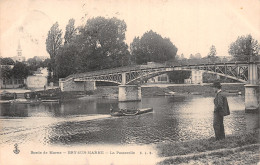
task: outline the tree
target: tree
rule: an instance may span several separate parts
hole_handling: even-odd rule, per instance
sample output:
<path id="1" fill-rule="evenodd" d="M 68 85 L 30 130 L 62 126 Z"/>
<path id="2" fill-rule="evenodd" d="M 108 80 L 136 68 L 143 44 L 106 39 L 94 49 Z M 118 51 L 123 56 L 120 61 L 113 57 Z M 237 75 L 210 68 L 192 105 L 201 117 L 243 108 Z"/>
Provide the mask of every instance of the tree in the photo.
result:
<path id="1" fill-rule="evenodd" d="M 197 59 L 201 59 L 201 54 L 200 53 L 196 53 L 194 57 Z"/>
<path id="2" fill-rule="evenodd" d="M 163 63 L 170 60 L 173 61 L 176 55 L 178 49 L 172 43 L 169 38 L 163 38 L 158 34 L 157 33 L 150 30 L 150 31 L 145 33 L 141 38 L 141 39 L 135 37 L 132 43 L 131 42 L 130 50 L 132 55 L 132 59 L 134 59 L 136 64 L 143 64 L 149 62 L 154 62 Z"/>
<path id="3" fill-rule="evenodd" d="M 253 60 L 259 60 L 259 51 L 260 47 L 258 41 L 254 39 L 253 39 L 251 35 L 246 35 L 248 36 L 242 36 L 238 37 L 236 41 L 230 44 L 229 49 L 229 54 L 232 55 L 235 60 L 240 61 L 249 61 L 250 57 L 251 54 L 253 58 Z"/>
<path id="4" fill-rule="evenodd" d="M 27 78 L 27 77 L 29 74 L 29 70 L 27 66 L 26 65 L 26 64 L 19 62 L 17 62 L 14 66 L 12 70 L 12 71 L 14 78 L 23 79 Z"/>
<path id="5" fill-rule="evenodd" d="M 40 66 L 44 68 L 45 67 L 47 67 L 49 71 L 51 67 L 50 65 L 51 61 L 52 60 L 48 58 L 46 59 L 42 62 Z"/>
<path id="6" fill-rule="evenodd" d="M 76 30 L 74 26 L 75 21 L 74 19 L 70 19 L 66 27 L 66 29 L 64 39 L 65 40 L 64 43 L 65 45 L 70 43 L 72 40 L 74 36 L 75 38 L 75 34 Z"/>
<path id="7" fill-rule="evenodd" d="M 114 18 L 107 19 L 103 17 L 96 17 L 88 20 L 85 26 L 78 28 L 79 33 L 76 38 L 71 44 L 75 44 L 79 53 L 78 59 L 77 60 L 80 67 L 81 72 L 97 70 L 103 69 L 123 66 L 128 65 L 129 61 L 129 53 L 127 44 L 125 42 L 125 37 L 126 25 L 124 21 Z"/>
<path id="8" fill-rule="evenodd" d="M 189 59 L 194 59 L 195 58 L 193 54 L 190 54 Z"/>
<path id="9" fill-rule="evenodd" d="M 43 64 L 41 63 L 43 63 L 41 59 L 38 58 L 40 57 L 34 56 L 33 58 L 29 58 L 27 61 L 29 70 L 31 71 L 35 71 L 39 68 L 43 66 Z"/>
<path id="10" fill-rule="evenodd" d="M 208 53 L 208 57 L 215 57 L 217 53 L 216 52 L 216 48 L 213 44 L 210 48 L 210 52 Z"/>
<path id="11" fill-rule="evenodd" d="M 13 65 L 16 63 L 10 58 L 0 58 L 0 64 L 3 65 Z"/>
<path id="12" fill-rule="evenodd" d="M 194 65 L 195 64 L 201 64 L 203 60 L 202 61 L 201 54 L 199 53 L 194 54 L 196 55 L 190 54 L 190 56 L 188 60 L 188 64 Z"/>
<path id="13" fill-rule="evenodd" d="M 144 53 L 141 46 L 141 42 L 139 37 L 135 37 L 133 40 L 133 41 L 130 45 L 131 60 L 135 65 L 136 63 L 141 64 L 145 63 L 149 60 L 147 60 L 147 56 Z"/>
<path id="14" fill-rule="evenodd" d="M 59 26 L 57 21 L 50 29 L 48 33 L 48 36 L 46 40 L 46 49 L 49 54 L 50 54 L 51 62 L 51 71 L 55 72 L 54 73 L 54 75 L 56 75 L 56 71 L 54 70 L 55 66 L 55 58 L 57 54 L 60 47 L 61 47 L 62 41 L 61 34 L 62 36 L 62 30 L 59 29 Z"/>
<path id="15" fill-rule="evenodd" d="M 216 57 L 217 51 L 216 53 L 216 48 L 213 44 L 210 48 L 210 52 L 208 54 L 208 56 L 207 56 L 210 62 L 215 63 L 217 60 L 217 55 Z"/>
<path id="16" fill-rule="evenodd" d="M 12 70 L 10 66 L 2 66 L 1 69 L 1 75 L 0 76 L 5 82 L 9 79 L 11 79 L 13 74 L 12 75 Z M 5 89 L 6 87 L 6 83 L 4 83 L 5 85 Z"/>
<path id="17" fill-rule="evenodd" d="M 77 54 L 77 50 L 75 46 L 73 45 L 65 45 L 61 48 L 60 49 L 58 55 L 57 54 L 56 59 L 57 75 L 59 78 L 63 78 L 69 76 L 71 74 L 76 73 L 77 67 L 76 60 Z"/>
<path id="18" fill-rule="evenodd" d="M 171 82 L 178 83 L 184 83 L 184 79 L 190 78 L 191 74 L 191 71 L 171 71 L 173 72 L 169 72 L 168 77 L 169 75 L 169 79 Z"/>

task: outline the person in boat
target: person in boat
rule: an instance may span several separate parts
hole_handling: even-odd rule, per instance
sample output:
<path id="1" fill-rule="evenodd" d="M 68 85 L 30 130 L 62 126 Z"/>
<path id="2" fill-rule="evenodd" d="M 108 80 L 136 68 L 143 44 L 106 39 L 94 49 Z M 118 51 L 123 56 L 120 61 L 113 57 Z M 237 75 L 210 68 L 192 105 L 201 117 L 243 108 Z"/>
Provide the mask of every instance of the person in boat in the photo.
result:
<path id="1" fill-rule="evenodd" d="M 226 116 L 230 114 L 230 113 L 226 96 L 223 95 L 221 90 L 221 86 L 220 82 L 214 82 L 212 86 L 214 89 L 214 91 L 216 94 L 214 101 L 214 111 L 213 122 L 213 126 L 215 134 L 215 136 L 216 140 L 220 140 L 225 138 L 224 123 L 223 124 L 224 116 Z"/>

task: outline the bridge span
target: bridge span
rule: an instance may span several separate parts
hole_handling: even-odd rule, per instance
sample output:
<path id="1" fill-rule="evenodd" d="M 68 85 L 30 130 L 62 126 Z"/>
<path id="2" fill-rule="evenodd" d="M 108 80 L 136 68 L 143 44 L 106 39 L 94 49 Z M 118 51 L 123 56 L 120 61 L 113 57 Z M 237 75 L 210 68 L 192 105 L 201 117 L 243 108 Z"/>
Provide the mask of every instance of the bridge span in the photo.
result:
<path id="1" fill-rule="evenodd" d="M 260 73 L 260 62 L 237 62 L 233 63 L 223 63 L 209 64 L 187 65 L 171 66 L 155 67 L 151 67 L 148 65 L 141 65 L 122 67 L 110 69 L 96 71 L 76 74 L 71 75 L 65 78 L 59 79 L 59 84 L 62 91 L 80 91 L 93 90 L 96 88 L 95 83 L 97 81 L 113 82 L 119 85 L 119 101 L 128 101 L 141 100 L 141 91 L 139 85 L 143 83 L 147 79 L 169 72 L 176 70 L 202 70 L 209 73 L 215 74 L 226 77 L 245 83 L 245 105 L 247 110 L 255 109 L 259 109 L 259 95 Z"/>

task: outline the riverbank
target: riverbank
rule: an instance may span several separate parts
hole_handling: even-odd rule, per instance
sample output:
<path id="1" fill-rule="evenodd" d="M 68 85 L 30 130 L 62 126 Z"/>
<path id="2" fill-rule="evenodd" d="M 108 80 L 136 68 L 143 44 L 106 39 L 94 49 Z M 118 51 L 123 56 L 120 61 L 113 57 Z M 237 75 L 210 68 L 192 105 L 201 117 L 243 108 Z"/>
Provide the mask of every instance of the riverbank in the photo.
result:
<path id="1" fill-rule="evenodd" d="M 181 94 L 210 96 L 214 96 L 214 93 L 210 84 L 150 84 L 146 85 L 142 85 L 141 89 L 142 91 L 142 97 L 157 96 L 175 95 Z M 110 98 L 117 99 L 118 95 L 118 87 L 116 86 L 101 86 L 96 89 L 97 90 L 82 92 L 84 91 L 78 92 L 73 91 L 69 92 L 63 92 L 59 93 L 61 100 L 75 99 L 76 98 L 88 96 L 92 95 L 93 96 L 101 98 Z M 222 87 L 223 91 L 230 95 L 237 95 L 239 91 L 241 95 L 245 95 L 244 84 L 234 83 L 232 84 L 222 84 Z M 38 91 L 33 91 L 21 89 L 1 89 L 1 92 L 5 91 L 7 92 L 14 93 L 18 93 L 22 94 L 28 92 L 39 92 L 42 90 Z"/>
<path id="2" fill-rule="evenodd" d="M 180 95 L 184 94 L 185 95 L 197 95 L 210 96 L 214 96 L 215 94 L 213 90 L 210 86 L 212 84 L 147 84 L 141 86 L 142 95 L 143 97 L 158 96 Z M 99 86 L 94 92 L 93 90 L 93 94 L 97 97 L 104 98 L 117 98 L 118 96 L 118 86 Z M 224 92 L 228 95 L 238 95 L 238 92 L 242 92 L 239 94 L 244 95 L 245 93 L 244 84 L 237 83 L 233 83 L 231 84 L 222 84 L 222 88 Z"/>
<path id="3" fill-rule="evenodd" d="M 215 94 L 211 86 L 210 85 L 212 84 L 188 84 L 190 85 L 184 84 L 154 84 L 152 85 L 148 85 L 142 86 L 142 96 L 146 97 L 151 96 L 159 96 L 166 95 L 170 92 L 174 92 L 175 95 L 183 94 L 188 95 L 197 95 L 210 96 L 214 96 Z M 244 95 L 245 93 L 244 84 L 234 83 L 232 84 L 222 84 L 222 90 L 228 95 L 237 95 L 239 94 Z"/>
<path id="4" fill-rule="evenodd" d="M 161 157 L 159 164 L 220 164 L 257 164 L 259 161 L 259 149 L 260 145 L 259 140 L 259 130 L 254 131 L 254 132 L 242 135 L 232 136 L 227 136 L 225 140 L 216 141 L 214 138 L 198 140 L 186 141 L 187 142 L 165 143 L 157 144 L 156 148 L 158 151 L 158 156 Z"/>

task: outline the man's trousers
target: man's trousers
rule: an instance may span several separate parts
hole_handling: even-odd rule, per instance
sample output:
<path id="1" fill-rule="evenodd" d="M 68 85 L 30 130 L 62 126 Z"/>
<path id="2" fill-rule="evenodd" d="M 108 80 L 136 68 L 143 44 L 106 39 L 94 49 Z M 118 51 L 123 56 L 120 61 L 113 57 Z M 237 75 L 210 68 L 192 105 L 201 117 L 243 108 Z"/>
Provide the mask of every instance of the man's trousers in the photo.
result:
<path id="1" fill-rule="evenodd" d="M 214 112 L 213 126 L 214 128 L 216 140 L 220 140 L 225 138 L 224 126 L 223 119 L 224 117 L 219 114 L 218 112 Z"/>

